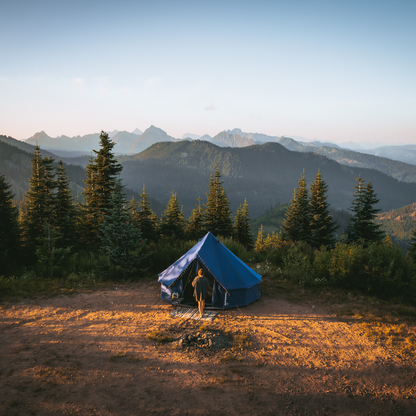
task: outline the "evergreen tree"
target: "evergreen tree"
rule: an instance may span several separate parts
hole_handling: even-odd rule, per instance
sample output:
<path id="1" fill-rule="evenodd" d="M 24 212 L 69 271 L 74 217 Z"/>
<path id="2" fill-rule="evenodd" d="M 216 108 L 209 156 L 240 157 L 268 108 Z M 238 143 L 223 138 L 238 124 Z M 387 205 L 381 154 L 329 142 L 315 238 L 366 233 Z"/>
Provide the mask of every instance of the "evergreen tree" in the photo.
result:
<path id="1" fill-rule="evenodd" d="M 352 203 L 352 208 L 350 209 L 353 213 L 347 231 L 347 240 L 349 243 L 361 240 L 366 243 L 371 242 L 376 242 L 381 241 L 384 237 L 384 232 L 380 229 L 381 225 L 375 223 L 377 213 L 381 210 L 373 208 L 380 201 L 378 200 L 370 182 L 369 181 L 365 187 L 364 182 L 360 175 L 357 179 L 356 177 L 357 183 L 354 187 L 354 199 Z"/>
<path id="2" fill-rule="evenodd" d="M 150 204 L 148 200 L 148 196 L 144 185 L 141 193 L 139 203 L 131 203 L 130 207 L 134 225 L 140 230 L 142 234 L 142 238 L 148 241 L 154 241 L 158 238 L 157 231 L 158 219 L 151 209 Z"/>
<path id="3" fill-rule="evenodd" d="M 416 262 L 416 232 L 415 230 L 412 234 L 412 238 L 409 242 L 409 246 L 407 254 L 409 256 Z"/>
<path id="4" fill-rule="evenodd" d="M 75 242 L 75 221 L 76 213 L 72 195 L 69 186 L 70 182 L 64 167 L 62 161 L 59 161 L 56 170 L 57 173 L 56 178 L 55 211 L 55 225 L 60 235 L 57 247 L 63 247 L 74 246 Z"/>
<path id="5" fill-rule="evenodd" d="M 10 186 L 6 181 L 5 177 L 0 173 L 0 276 L 5 275 L 11 272 L 17 264 L 19 249 L 19 236 L 18 215 L 18 211 L 13 202 L 14 195 L 11 193 Z"/>
<path id="6" fill-rule="evenodd" d="M 231 213 L 229 207 L 229 202 L 220 180 L 221 174 L 217 163 L 214 174 L 210 176 L 209 190 L 207 194 L 207 202 L 205 205 L 204 224 L 205 223 L 206 232 L 211 231 L 216 236 L 221 236 L 225 238 L 233 237 L 233 225 L 231 217 Z"/>
<path id="7" fill-rule="evenodd" d="M 138 208 L 137 203 L 135 200 L 134 196 L 132 196 L 128 208 L 129 213 L 130 213 L 131 220 L 133 224 L 136 228 L 139 228 L 138 215 Z"/>
<path id="8" fill-rule="evenodd" d="M 304 171 L 298 183 L 300 188 L 295 189 L 293 198 L 286 211 L 285 217 L 282 223 L 282 236 L 284 240 L 301 241 L 310 242 L 310 230 L 311 216 L 309 210 L 309 202 L 308 193 L 306 185 L 305 173 Z"/>
<path id="9" fill-rule="evenodd" d="M 84 191 L 84 202 L 81 206 L 79 230 L 80 230 L 80 238 L 85 246 L 95 249 L 98 243 L 98 236 L 100 225 L 103 221 L 107 210 L 112 208 L 113 201 L 112 196 L 118 181 L 118 177 L 122 170 L 122 166 L 117 161 L 112 150 L 115 145 L 106 133 L 102 131 L 100 137 L 100 151 L 93 150 L 96 154 L 95 160 L 91 155 L 90 161 L 86 167 L 86 175 Z"/>
<path id="10" fill-rule="evenodd" d="M 236 240 L 240 243 L 248 250 L 253 250 L 253 242 L 250 227 L 249 211 L 247 202 L 246 198 L 242 207 L 240 206 L 236 213 L 234 227 L 234 235 Z"/>
<path id="11" fill-rule="evenodd" d="M 142 262 L 145 257 L 143 253 L 145 242 L 142 238 L 140 230 L 134 226 L 130 213 L 125 207 L 126 203 L 120 181 L 115 182 L 108 206 L 105 210 L 105 216 L 99 227 L 100 251 L 106 255 L 107 261 L 100 266 L 101 272 L 104 276 L 118 278 L 128 278 L 136 275 Z"/>
<path id="12" fill-rule="evenodd" d="M 182 211 L 179 207 L 176 192 L 172 192 L 172 194 L 164 214 L 161 219 L 160 231 L 162 235 L 167 236 L 174 237 L 178 239 L 185 239 L 185 229 L 184 216 Z"/>
<path id="13" fill-rule="evenodd" d="M 186 234 L 189 240 L 198 240 L 203 237 L 204 233 L 203 214 L 204 216 L 203 207 L 201 203 L 202 198 L 198 197 L 198 203 L 192 212 L 187 224 L 186 229 Z"/>
<path id="14" fill-rule="evenodd" d="M 254 251 L 259 253 L 263 253 L 266 250 L 264 233 L 263 226 L 262 224 L 261 224 L 254 247 Z"/>
<path id="15" fill-rule="evenodd" d="M 312 246 L 317 249 L 323 246 L 330 247 L 335 244 L 335 240 L 333 236 L 337 228 L 337 226 L 333 224 L 331 216 L 329 212 L 329 205 L 327 201 L 327 186 L 323 180 L 320 173 L 318 172 L 313 183 L 311 184 L 310 189 L 309 211 L 310 213 L 310 242 Z"/>
<path id="16" fill-rule="evenodd" d="M 38 245 L 37 238 L 43 234 L 45 224 L 54 225 L 54 189 L 56 185 L 52 158 L 42 158 L 40 154 L 40 147 L 36 145 L 34 157 L 32 160 L 32 175 L 29 181 L 29 189 L 26 194 L 21 221 L 22 235 L 22 244 L 25 249 L 26 255 L 29 263 L 34 261 L 34 257 L 37 245 Z"/>
<path id="17" fill-rule="evenodd" d="M 263 246 L 265 251 L 272 250 L 281 246 L 282 242 L 281 235 L 281 233 L 278 233 L 272 232 L 272 234 L 267 234 L 266 238 L 263 239 Z"/>
<path id="18" fill-rule="evenodd" d="M 68 272 L 70 268 L 70 263 L 77 257 L 71 251 L 71 247 L 59 243 L 62 237 L 58 229 L 45 222 L 43 226 L 43 233 L 37 238 L 36 259 L 37 257 L 36 269 L 41 276 L 50 278 L 57 277 L 61 277 Z"/>

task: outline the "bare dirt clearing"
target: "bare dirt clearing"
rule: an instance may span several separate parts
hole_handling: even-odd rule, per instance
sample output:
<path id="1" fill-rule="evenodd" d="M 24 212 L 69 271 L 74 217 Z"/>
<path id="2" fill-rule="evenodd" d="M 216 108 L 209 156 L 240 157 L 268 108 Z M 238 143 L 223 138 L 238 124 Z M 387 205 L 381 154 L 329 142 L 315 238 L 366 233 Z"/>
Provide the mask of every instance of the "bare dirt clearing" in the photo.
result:
<path id="1" fill-rule="evenodd" d="M 416 415 L 416 376 L 414 359 L 371 341 L 353 321 L 339 319 L 325 307 L 308 302 L 291 303 L 281 294 L 265 297 L 248 307 L 219 312 L 212 324 L 170 317 L 171 306 L 160 300 L 158 283 L 139 283 L 112 289 L 46 299 L 26 300 L 0 311 L 0 415 L 148 415 L 393 415 Z"/>

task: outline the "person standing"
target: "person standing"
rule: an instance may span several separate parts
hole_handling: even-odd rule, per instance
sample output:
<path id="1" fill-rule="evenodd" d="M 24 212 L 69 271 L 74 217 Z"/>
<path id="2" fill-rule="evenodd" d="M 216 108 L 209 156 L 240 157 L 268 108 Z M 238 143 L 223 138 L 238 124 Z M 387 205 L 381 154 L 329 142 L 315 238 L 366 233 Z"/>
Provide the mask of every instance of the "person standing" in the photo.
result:
<path id="1" fill-rule="evenodd" d="M 208 278 L 204 275 L 204 271 L 202 268 L 198 270 L 198 276 L 196 276 L 191 285 L 194 287 L 194 296 L 198 304 L 199 315 L 201 319 L 204 313 L 205 303 L 205 299 L 207 295 L 208 291 L 209 283 Z"/>

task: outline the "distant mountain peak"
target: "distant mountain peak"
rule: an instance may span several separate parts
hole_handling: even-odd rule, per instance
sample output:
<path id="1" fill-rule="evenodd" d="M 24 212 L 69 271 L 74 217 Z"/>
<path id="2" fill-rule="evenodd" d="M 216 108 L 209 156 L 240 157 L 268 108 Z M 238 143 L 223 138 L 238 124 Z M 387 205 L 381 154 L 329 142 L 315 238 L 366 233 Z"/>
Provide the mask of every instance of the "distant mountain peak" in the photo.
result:
<path id="1" fill-rule="evenodd" d="M 228 133 L 235 134 L 241 136 L 242 136 L 243 133 L 241 129 L 239 128 L 235 128 L 232 130 L 227 130 Z"/>
<path id="2" fill-rule="evenodd" d="M 136 128 L 132 133 L 138 135 L 144 134 L 143 133 L 140 129 Z"/>
<path id="3" fill-rule="evenodd" d="M 46 132 L 42 130 L 42 131 L 35 133 L 31 138 L 47 137 L 49 137 Z"/>

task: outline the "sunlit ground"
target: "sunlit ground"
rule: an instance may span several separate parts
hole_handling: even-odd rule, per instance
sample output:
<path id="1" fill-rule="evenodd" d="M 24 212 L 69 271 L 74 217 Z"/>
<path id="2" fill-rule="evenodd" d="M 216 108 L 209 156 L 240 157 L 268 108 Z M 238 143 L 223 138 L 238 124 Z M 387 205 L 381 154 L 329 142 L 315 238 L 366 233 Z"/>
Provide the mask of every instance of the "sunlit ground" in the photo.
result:
<path id="1" fill-rule="evenodd" d="M 247 307 L 220 312 L 211 324 L 169 317 L 171 306 L 160 300 L 158 284 L 142 283 L 95 292 L 25 301 L 3 308 L 0 313 L 0 415 L 53 415 L 57 414 L 136 415 L 154 414 L 159 415 L 291 415 L 416 414 L 415 359 L 412 354 L 415 334 L 413 325 L 373 318 L 381 325 L 370 325 L 367 312 L 358 306 L 334 305 L 330 307 L 323 297 L 297 292 L 284 295 L 278 290 L 268 291 L 262 299 Z M 218 342 L 211 347 L 179 346 L 177 340 L 185 334 L 216 334 Z"/>

